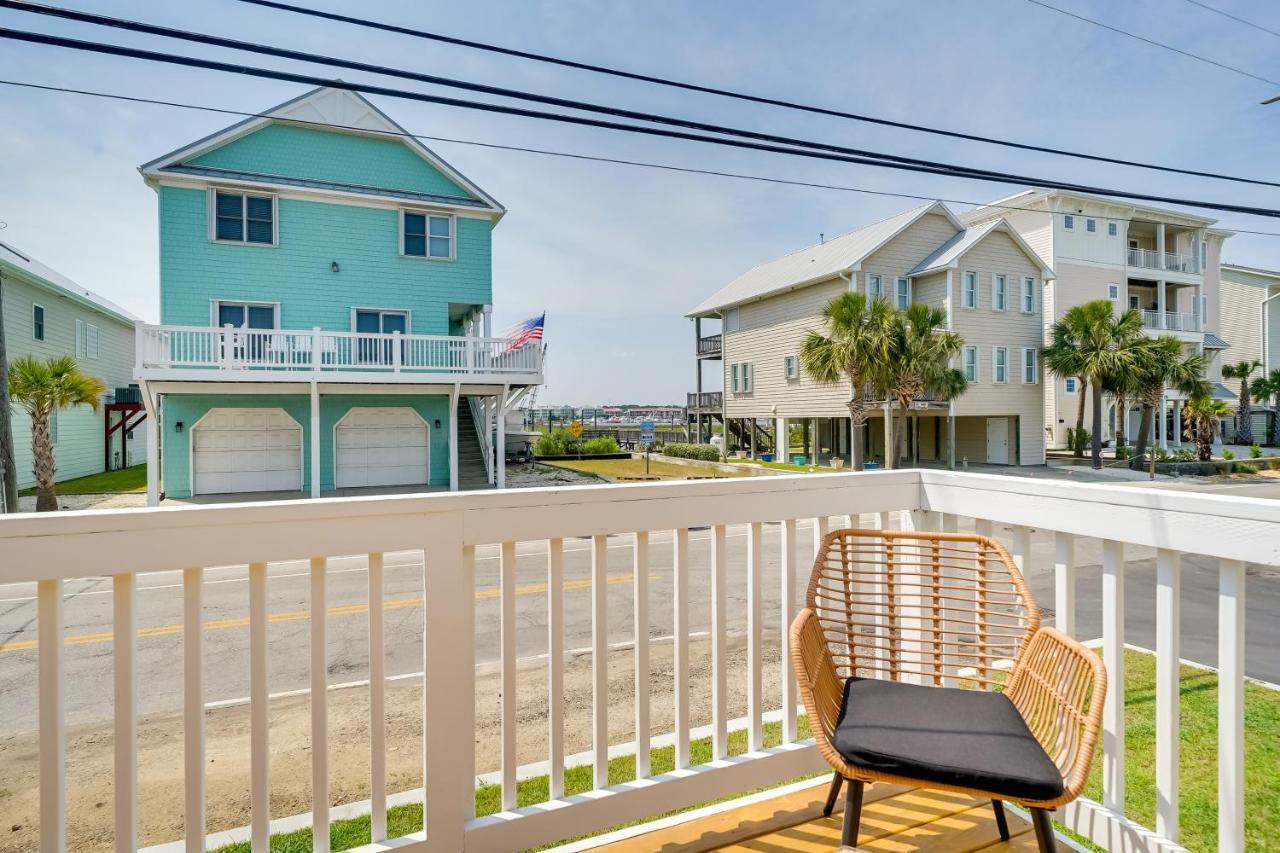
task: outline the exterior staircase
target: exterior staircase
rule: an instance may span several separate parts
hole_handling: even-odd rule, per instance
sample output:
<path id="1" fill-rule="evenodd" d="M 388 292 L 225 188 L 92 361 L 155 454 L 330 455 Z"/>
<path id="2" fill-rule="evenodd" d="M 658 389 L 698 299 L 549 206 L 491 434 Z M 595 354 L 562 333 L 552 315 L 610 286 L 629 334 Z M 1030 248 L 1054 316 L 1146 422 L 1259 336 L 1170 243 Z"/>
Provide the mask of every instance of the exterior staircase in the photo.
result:
<path id="1" fill-rule="evenodd" d="M 458 477 L 460 490 L 477 490 L 493 488 L 488 481 L 483 451 L 476 430 L 475 424 L 470 412 L 468 399 L 462 399 L 459 405 L 457 430 L 458 452 Z"/>

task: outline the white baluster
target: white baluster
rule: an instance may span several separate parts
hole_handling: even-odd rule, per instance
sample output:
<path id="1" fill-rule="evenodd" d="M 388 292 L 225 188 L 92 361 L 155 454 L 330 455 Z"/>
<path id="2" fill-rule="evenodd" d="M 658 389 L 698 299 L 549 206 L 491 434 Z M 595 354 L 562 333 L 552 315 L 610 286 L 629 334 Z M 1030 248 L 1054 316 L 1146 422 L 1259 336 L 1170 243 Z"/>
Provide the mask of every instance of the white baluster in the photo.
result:
<path id="1" fill-rule="evenodd" d="M 1102 587 L 1103 609 L 1103 660 L 1107 671 L 1109 688 L 1106 695 L 1103 716 L 1103 773 L 1104 805 L 1118 814 L 1124 814 L 1125 763 L 1124 756 L 1125 727 L 1124 668 L 1124 549 L 1123 543 L 1105 539 L 1103 547 Z"/>
<path id="2" fill-rule="evenodd" d="M 1057 629 L 1068 636 L 1075 637 L 1075 592 L 1076 572 L 1075 539 L 1071 534 L 1059 532 L 1055 534 L 1055 625 Z"/>
<path id="3" fill-rule="evenodd" d="M 726 757 L 728 753 L 727 732 L 727 665 L 726 642 L 726 531 L 724 525 L 716 525 L 711 532 L 711 592 L 712 694 L 713 758 L 718 759 Z"/>
<path id="4" fill-rule="evenodd" d="M 368 639 L 370 693 L 370 769 L 371 791 L 371 841 L 376 842 L 386 839 L 386 740 L 384 605 L 384 556 L 381 552 L 368 555 L 368 606 L 369 610 Z"/>
<path id="5" fill-rule="evenodd" d="M 762 709 L 762 595 L 761 586 L 762 564 L 762 525 L 758 522 L 752 522 L 748 528 L 747 581 L 747 652 L 748 674 L 747 711 L 749 738 L 749 748 L 753 751 L 763 749 Z"/>
<path id="6" fill-rule="evenodd" d="M 184 719 L 184 828 L 186 853 L 202 853 L 205 849 L 205 758 L 204 735 L 203 658 L 203 568 L 186 568 L 183 575 L 184 603 L 183 633 Z"/>
<path id="7" fill-rule="evenodd" d="M 608 787 L 608 633 L 607 610 L 607 536 L 600 534 L 592 538 L 592 603 L 591 607 L 592 627 L 592 680 L 593 688 L 592 729 L 593 779 L 594 787 L 598 789 Z"/>
<path id="8" fill-rule="evenodd" d="M 1221 559 L 1219 568 L 1218 623 L 1219 632 L 1218 645 L 1218 850 L 1223 851 L 1243 851 L 1245 847 L 1245 813 L 1244 673 L 1246 602 L 1246 571 L 1244 561 Z"/>
<path id="9" fill-rule="evenodd" d="M 556 538 L 548 541 L 548 688 L 549 710 L 549 783 L 551 799 L 558 799 L 564 796 L 564 721 L 563 717 L 564 625 L 564 562 L 563 539 Z"/>
<path id="10" fill-rule="evenodd" d="M 326 560 L 322 557 L 313 557 L 310 562 L 310 642 L 312 798 L 312 845 L 314 853 L 329 853 L 329 785 L 328 762 L 326 621 L 327 617 Z"/>
<path id="11" fill-rule="evenodd" d="M 114 798 L 115 848 L 119 853 L 134 853 L 137 848 L 137 748 L 136 703 L 136 576 L 129 574 L 113 575 L 113 650 L 115 719 L 114 734 Z"/>
<path id="12" fill-rule="evenodd" d="M 798 739 L 796 709 L 798 698 L 794 666 L 791 658 L 790 625 L 798 610 L 795 598 L 796 570 L 797 525 L 793 518 L 782 521 L 780 533 L 780 603 L 780 644 L 783 716 L 782 741 L 787 744 Z M 851 526 L 857 526 L 858 518 L 855 514 L 851 519 Z"/>
<path id="13" fill-rule="evenodd" d="M 249 645 L 250 667 L 250 766 L 251 846 L 253 853 L 269 853 L 269 827 L 270 817 L 269 780 L 270 776 L 267 647 L 267 636 L 266 563 L 256 562 L 249 565 L 250 640 Z"/>
<path id="14" fill-rule="evenodd" d="M 636 707 L 635 712 L 636 759 L 636 779 L 645 778 L 650 774 L 650 667 L 649 644 L 649 533 L 641 531 L 635 534 L 633 561 L 633 601 L 635 680 Z"/>
<path id="15" fill-rule="evenodd" d="M 1162 549 L 1157 552 L 1156 625 L 1157 638 L 1156 645 L 1156 832 L 1163 837 L 1176 842 L 1179 834 L 1180 671 L 1180 554 Z"/>
<path id="16" fill-rule="evenodd" d="M 688 677 L 689 673 L 688 602 L 689 533 L 687 528 L 676 529 L 674 540 L 673 579 L 673 619 L 674 653 L 673 667 L 674 721 L 676 739 L 675 762 L 677 769 L 690 766 Z"/>
<path id="17" fill-rule="evenodd" d="M 64 643 L 63 632 L 63 581 L 55 579 L 37 581 L 38 664 L 40 847 L 41 853 L 62 853 L 65 849 L 65 712 L 63 676 Z"/>
<path id="18" fill-rule="evenodd" d="M 518 761 L 516 737 L 517 726 L 516 645 L 516 606 L 515 595 L 516 549 L 514 542 L 503 542 L 500 551 L 500 639 L 502 735 L 501 752 L 502 778 L 502 810 L 515 809 L 517 802 L 517 775 Z"/>

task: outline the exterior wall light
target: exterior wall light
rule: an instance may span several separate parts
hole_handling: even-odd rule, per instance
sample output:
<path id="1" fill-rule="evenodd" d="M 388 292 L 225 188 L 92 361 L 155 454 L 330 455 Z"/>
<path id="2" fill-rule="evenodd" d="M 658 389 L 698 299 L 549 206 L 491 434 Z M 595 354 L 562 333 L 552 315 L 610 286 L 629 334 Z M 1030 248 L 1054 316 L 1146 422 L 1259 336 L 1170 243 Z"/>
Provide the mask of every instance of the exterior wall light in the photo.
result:
<path id="1" fill-rule="evenodd" d="M 340 269 L 338 262 L 334 259 L 331 263 L 331 271 L 334 273 L 339 273 Z"/>
<path id="2" fill-rule="evenodd" d="M 179 421 L 175 423 L 175 433 L 182 433 L 184 426 L 183 422 Z"/>

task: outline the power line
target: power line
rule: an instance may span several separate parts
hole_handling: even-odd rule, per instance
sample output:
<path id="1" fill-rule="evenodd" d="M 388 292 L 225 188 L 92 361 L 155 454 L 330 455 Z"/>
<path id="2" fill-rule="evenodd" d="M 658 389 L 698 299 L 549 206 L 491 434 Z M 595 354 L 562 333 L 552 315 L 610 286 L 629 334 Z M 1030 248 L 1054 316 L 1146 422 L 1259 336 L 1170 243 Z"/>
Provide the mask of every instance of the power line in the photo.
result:
<path id="1" fill-rule="evenodd" d="M 1186 0 L 1188 3 L 1252 28 L 1276 37 L 1280 37 L 1280 32 L 1266 27 L 1205 3 L 1198 0 Z"/>
<path id="2" fill-rule="evenodd" d="M 805 188 L 828 190 L 921 201 L 937 201 L 1003 210 L 1038 213 L 1059 216 L 1072 215 L 1067 213 L 1011 204 L 933 195 L 923 195 L 790 179 L 754 174 L 697 168 L 556 150 L 487 142 L 477 140 L 363 128 L 358 126 L 290 118 L 289 123 L 318 128 L 351 131 L 390 137 L 445 143 L 616 165 L 645 168 L 669 172 L 726 178 Z M 10 80 L 0 78 L 0 84 L 49 92 L 71 94 L 136 103 L 163 106 L 247 118 L 272 118 L 270 113 L 245 111 L 174 101 Z M 1280 237 L 1280 233 L 1222 226 L 1228 231 L 1258 236 Z M 1118 222 L 1130 223 L 1138 220 L 1134 217 L 1103 217 Z"/>
<path id="3" fill-rule="evenodd" d="M 479 93 L 646 122 L 655 123 L 797 147 L 811 148 L 862 157 L 872 157 L 896 162 L 982 174 L 1003 178 L 1004 173 L 878 152 L 747 130 L 668 116 L 443 77 L 386 66 L 155 25 L 142 22 L 13 0 L 0 0 L 0 8 L 8 8 L 91 24 L 304 62 L 328 65 Z M 1280 183 L 1265 180 L 1231 177 L 1233 181 L 1271 187 L 1280 187 Z M 1217 176 L 1190 170 L 1172 170 L 1180 173 L 1206 177 Z"/>
<path id="4" fill-rule="evenodd" d="M 1042 0 L 1025 0 L 1027 2 L 1063 15 L 1107 30 L 1158 48 L 1228 71 L 1274 86 L 1280 86 L 1280 81 L 1273 80 L 1210 58 L 1181 49 L 1106 23 L 1056 6 Z"/>
<path id="5" fill-rule="evenodd" d="M 715 145 L 816 159 L 997 183 L 1029 184 L 1072 192 L 1118 197 L 1269 217 L 1280 218 L 1280 210 L 1159 195 L 1085 185 L 1056 180 L 929 162 L 900 162 L 900 158 L 875 153 L 848 155 L 824 150 L 832 146 L 815 146 L 818 150 L 719 137 L 483 102 L 470 101 L 387 87 L 343 81 L 304 74 L 230 63 L 30 32 L 0 28 L 0 38 L 68 48 L 76 50 L 331 88 L 473 110 Z"/>
<path id="6" fill-rule="evenodd" d="M 1015 149 L 1164 172 L 1246 183 L 1276 186 L 1272 182 L 1198 170 L 1155 164 L 985 136 L 895 120 L 782 99 L 773 98 L 556 57 L 408 27 L 270 0 L 238 0 L 240 2 L 397 34 L 508 56 L 694 92 L 894 128 Z"/>

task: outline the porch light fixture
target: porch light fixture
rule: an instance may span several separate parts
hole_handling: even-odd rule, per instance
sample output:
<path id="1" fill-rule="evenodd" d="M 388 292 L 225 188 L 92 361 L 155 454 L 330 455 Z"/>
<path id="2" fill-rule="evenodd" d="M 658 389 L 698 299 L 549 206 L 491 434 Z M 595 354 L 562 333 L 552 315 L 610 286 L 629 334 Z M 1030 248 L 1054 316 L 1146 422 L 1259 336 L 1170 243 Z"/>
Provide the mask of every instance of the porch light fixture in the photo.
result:
<path id="1" fill-rule="evenodd" d="M 434 428 L 437 430 L 441 429 L 441 420 L 438 418 L 434 420 Z"/>
<path id="2" fill-rule="evenodd" d="M 331 271 L 334 273 L 339 273 L 340 269 L 338 262 L 334 259 L 331 263 Z"/>
<path id="3" fill-rule="evenodd" d="M 179 422 L 175 422 L 175 432 L 182 433 L 184 425 L 182 421 L 177 421 Z"/>

